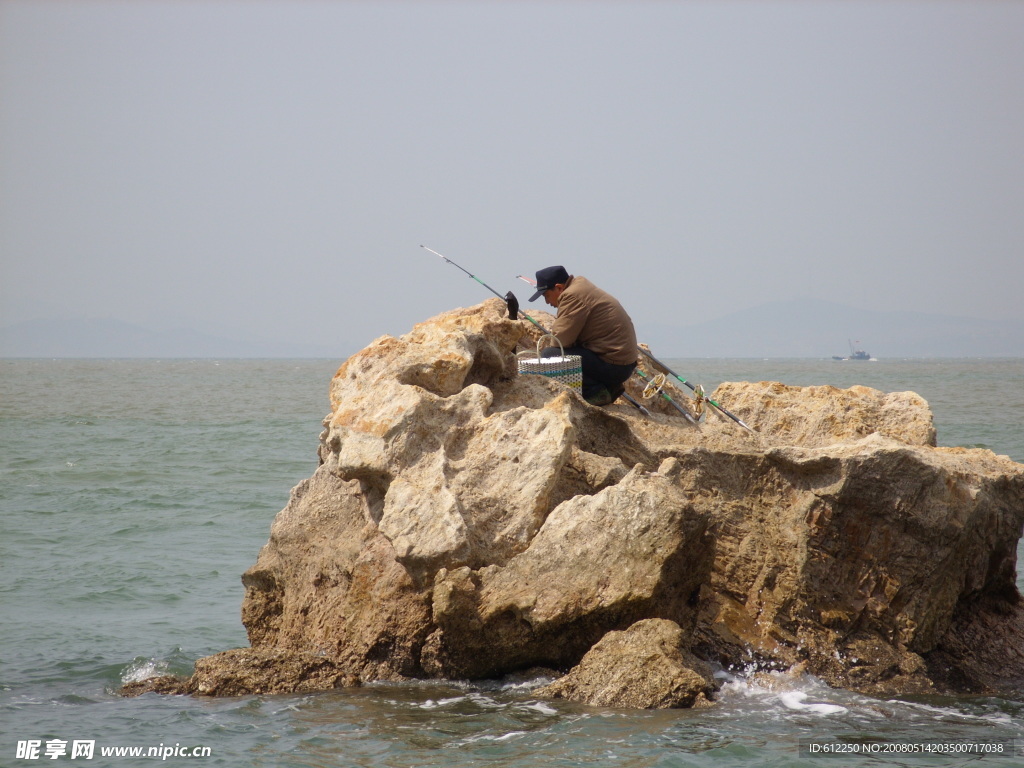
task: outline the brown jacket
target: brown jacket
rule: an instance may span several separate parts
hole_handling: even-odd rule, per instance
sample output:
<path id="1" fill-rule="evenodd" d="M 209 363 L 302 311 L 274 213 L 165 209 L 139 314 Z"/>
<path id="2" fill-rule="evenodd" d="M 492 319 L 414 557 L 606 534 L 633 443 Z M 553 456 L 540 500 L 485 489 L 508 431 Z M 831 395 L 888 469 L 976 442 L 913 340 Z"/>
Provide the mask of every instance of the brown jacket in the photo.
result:
<path id="1" fill-rule="evenodd" d="M 553 331 L 564 347 L 581 346 L 592 351 L 607 363 L 622 365 L 636 363 L 638 354 L 635 330 L 630 317 L 616 299 L 583 277 L 571 276 L 560 298 Z"/>

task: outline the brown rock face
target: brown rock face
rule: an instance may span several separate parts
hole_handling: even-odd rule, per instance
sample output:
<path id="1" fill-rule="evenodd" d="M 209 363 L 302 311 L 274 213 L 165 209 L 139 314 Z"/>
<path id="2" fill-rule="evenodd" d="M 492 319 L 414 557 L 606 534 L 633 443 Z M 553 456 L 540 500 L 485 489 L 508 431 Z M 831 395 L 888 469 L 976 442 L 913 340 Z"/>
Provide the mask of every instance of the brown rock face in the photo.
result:
<path id="1" fill-rule="evenodd" d="M 635 469 L 616 485 L 591 496 L 577 496 L 553 509 L 527 549 L 503 566 L 490 566 L 475 572 L 466 567 L 436 574 L 433 592 L 433 620 L 437 627 L 424 646 L 422 660 L 426 673 L 441 677 L 491 677 L 529 666 L 570 667 L 610 629 L 624 628 L 641 619 L 657 615 L 693 627 L 700 587 L 710 572 L 711 541 L 706 537 L 707 516 L 695 513 L 675 487 L 673 476 L 679 465 L 671 458 L 654 474 Z"/>
<path id="2" fill-rule="evenodd" d="M 133 696 L 148 692 L 171 694 L 190 694 L 202 696 L 230 696 L 284 693 L 305 693 L 360 685 L 360 680 L 336 661 L 323 656 L 288 652 L 276 649 L 259 650 L 250 648 L 229 650 L 197 661 L 194 675 L 186 681 L 167 675 L 125 685 L 121 691 L 122 695 Z"/>
<path id="3" fill-rule="evenodd" d="M 418 654 L 429 628 L 430 606 L 428 596 L 398 561 L 393 546 L 373 524 L 370 509 L 373 493 L 356 480 L 344 480 L 322 467 L 312 477 L 295 488 L 285 509 L 278 515 L 271 529 L 271 539 L 261 552 L 256 564 L 241 577 L 247 593 L 242 608 L 242 619 L 254 648 L 278 648 L 300 653 L 327 654 L 368 678 L 386 679 L 419 674 Z"/>
<path id="4" fill-rule="evenodd" d="M 244 575 L 243 618 L 253 649 L 200 661 L 191 691 L 308 690 L 364 680 L 412 677 L 491 678 L 542 664 L 565 670 L 587 661 L 555 691 L 620 706 L 684 706 L 699 685 L 675 685 L 694 668 L 685 645 L 703 660 L 729 665 L 755 660 L 782 666 L 801 664 L 833 685 L 886 694 L 928 691 L 978 691 L 1024 684 L 1024 614 L 1015 585 L 1015 552 L 1024 519 L 1024 467 L 984 450 L 936 449 L 931 412 L 914 393 L 884 394 L 871 389 L 797 388 L 768 382 L 722 385 L 713 397 L 758 430 L 755 434 L 710 416 L 696 429 L 659 398 L 649 419 L 625 403 L 598 409 L 542 376 L 515 376 L 515 349 L 533 344 L 527 324 L 507 319 L 499 300 L 433 317 L 402 338 L 382 337 L 342 365 L 331 384 L 331 408 L 321 439 L 319 470 L 295 488 L 254 565 Z M 655 658 L 671 659 L 662 678 L 654 675 Z"/>
<path id="5" fill-rule="evenodd" d="M 641 709 L 686 708 L 708 704 L 716 688 L 710 667 L 687 650 L 688 636 L 674 621 L 648 619 L 637 622 L 627 630 L 609 632 L 589 651 L 572 671 L 553 683 L 538 690 L 537 695 L 574 700 L 597 706 Z"/>
<path id="6" fill-rule="evenodd" d="M 694 455 L 682 475 L 688 492 L 704 497 L 715 518 L 716 562 L 703 606 L 710 647 L 726 637 L 739 647 L 788 664 L 808 660 L 808 669 L 835 685 L 875 692 L 932 689 L 922 656 L 934 651 L 951 628 L 954 614 L 979 615 L 971 607 L 985 594 L 1008 608 L 1016 604 L 1015 555 L 1022 510 L 1020 467 L 986 452 L 904 446 L 877 435 L 854 443 L 822 449 L 774 448 L 739 461 L 748 468 L 737 474 L 737 456 L 728 462 L 707 461 Z"/>
<path id="7" fill-rule="evenodd" d="M 911 445 L 934 446 L 937 440 L 930 410 L 926 401 L 914 392 L 885 393 L 863 386 L 855 386 L 845 390 L 830 386 L 794 387 L 775 382 L 727 383 L 719 386 L 714 395 L 716 402 L 727 403 L 730 411 L 750 414 L 745 422 L 760 433 L 772 436 L 774 440 L 804 447 L 822 446 L 853 441 L 875 433 Z"/>

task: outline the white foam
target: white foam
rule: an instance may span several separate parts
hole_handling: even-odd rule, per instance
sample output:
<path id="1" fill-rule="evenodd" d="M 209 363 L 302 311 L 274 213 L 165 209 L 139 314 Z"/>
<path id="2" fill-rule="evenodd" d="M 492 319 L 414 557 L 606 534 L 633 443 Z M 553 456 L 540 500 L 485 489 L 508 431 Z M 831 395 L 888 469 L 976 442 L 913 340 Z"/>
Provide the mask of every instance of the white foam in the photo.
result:
<path id="1" fill-rule="evenodd" d="M 429 699 L 419 705 L 419 708 L 429 710 L 444 707 L 467 700 L 468 696 L 459 696 L 455 697 L 447 698 L 436 701 L 432 699 Z"/>
<path id="2" fill-rule="evenodd" d="M 505 734 L 499 735 L 483 734 L 466 738 L 461 743 L 467 744 L 484 741 L 498 742 L 505 741 L 527 735 L 527 731 L 512 731 Z"/>
<path id="3" fill-rule="evenodd" d="M 514 731 L 497 737 L 493 737 L 493 740 L 498 741 L 503 741 L 518 737 L 519 736 L 526 735 L 526 731 Z"/>
<path id="4" fill-rule="evenodd" d="M 809 715 L 830 716 L 849 712 L 847 707 L 820 700 L 830 698 L 831 692 L 815 677 L 790 670 L 786 671 L 763 672 L 746 675 L 723 675 L 725 680 L 721 688 L 721 696 L 745 698 L 756 706 L 765 707 L 781 712 L 789 711 Z"/>
<path id="5" fill-rule="evenodd" d="M 778 695 L 778 699 L 783 705 L 789 709 L 816 714 L 825 715 L 831 715 L 846 712 L 847 708 L 842 706 L 818 702 L 814 703 L 804 703 L 808 695 L 806 692 L 795 690 L 797 691 L 787 691 Z"/>
<path id="6" fill-rule="evenodd" d="M 533 710 L 548 715 L 554 715 L 558 714 L 558 711 L 547 704 L 537 701 L 532 701 L 522 706 L 527 709 Z"/>
<path id="7" fill-rule="evenodd" d="M 148 659 L 135 662 L 127 667 L 122 674 L 122 682 L 126 684 L 134 682 L 141 682 L 148 679 L 166 674 L 168 663 L 152 659 Z"/>
<path id="8" fill-rule="evenodd" d="M 495 700 L 489 696 L 476 692 L 469 694 L 468 698 L 474 703 L 484 709 L 504 709 L 507 705 Z"/>
<path id="9" fill-rule="evenodd" d="M 945 720 L 951 718 L 989 722 L 1014 722 L 1014 720 L 1003 713 L 990 713 L 983 715 L 977 715 L 951 708 L 938 707 L 918 702 L 904 701 L 890 701 L 889 704 L 898 704 L 917 711 L 929 713 L 937 720 Z"/>
<path id="10" fill-rule="evenodd" d="M 500 686 L 500 690 L 505 691 L 531 691 L 536 688 L 549 684 L 554 681 L 555 677 L 547 674 L 540 674 L 535 676 L 523 678 L 510 677 L 503 681 Z"/>

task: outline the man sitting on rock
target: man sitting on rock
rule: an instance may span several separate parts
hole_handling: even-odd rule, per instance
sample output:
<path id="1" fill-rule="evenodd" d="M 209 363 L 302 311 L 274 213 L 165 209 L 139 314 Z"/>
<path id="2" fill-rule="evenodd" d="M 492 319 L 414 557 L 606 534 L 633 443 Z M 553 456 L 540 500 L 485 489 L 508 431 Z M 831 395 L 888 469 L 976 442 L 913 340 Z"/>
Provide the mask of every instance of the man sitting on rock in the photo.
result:
<path id="1" fill-rule="evenodd" d="M 531 302 L 543 295 L 547 304 L 558 309 L 553 332 L 563 346 L 566 355 L 579 355 L 582 359 L 582 395 L 589 404 L 603 406 L 614 402 L 624 391 L 624 384 L 637 366 L 637 345 L 634 327 L 630 317 L 616 299 L 583 277 L 569 275 L 563 266 L 552 266 L 536 271 L 536 293 L 530 298 Z M 561 349 L 547 348 L 541 353 L 544 358 L 560 355 Z"/>

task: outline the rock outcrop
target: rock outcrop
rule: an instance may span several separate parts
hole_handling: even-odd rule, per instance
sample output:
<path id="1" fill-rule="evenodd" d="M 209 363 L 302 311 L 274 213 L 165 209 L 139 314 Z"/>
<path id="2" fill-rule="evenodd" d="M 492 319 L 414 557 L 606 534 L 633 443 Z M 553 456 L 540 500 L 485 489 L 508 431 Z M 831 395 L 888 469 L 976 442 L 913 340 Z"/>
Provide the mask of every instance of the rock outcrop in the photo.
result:
<path id="1" fill-rule="evenodd" d="M 496 300 L 432 318 L 401 338 L 382 337 L 341 365 L 331 384 L 331 410 L 321 437 L 319 470 L 293 490 L 256 562 L 242 577 L 247 591 L 241 614 L 253 649 L 202 659 L 184 691 L 203 693 L 318 689 L 371 680 L 495 677 L 540 665 L 569 672 L 547 692 L 611 706 L 690 706 L 714 697 L 704 662 L 784 668 L 799 664 L 833 685 L 880 694 L 987 690 L 1024 684 L 1024 611 L 1015 584 L 1016 546 L 1024 520 L 1024 466 L 982 450 L 937 448 L 928 404 L 913 393 L 884 394 L 867 388 L 789 387 L 773 382 L 724 384 L 712 395 L 758 431 L 754 434 L 711 414 L 695 429 L 661 398 L 649 400 L 650 418 L 625 403 L 596 409 L 554 381 L 515 373 L 515 350 L 532 347 L 531 327 L 504 317 L 504 304 Z M 628 388 L 640 399 L 643 383 Z"/>
<path id="2" fill-rule="evenodd" d="M 635 623 L 627 630 L 609 632 L 585 654 L 579 664 L 566 675 L 535 692 L 541 696 L 569 699 L 597 706 L 641 709 L 686 708 L 708 705 L 716 687 L 710 667 L 689 652 L 687 634 L 674 622 L 661 619 L 647 619 Z"/>
<path id="3" fill-rule="evenodd" d="M 148 692 L 205 696 L 230 696 L 285 693 L 306 693 L 348 687 L 358 687 L 361 683 L 360 679 L 335 661 L 320 654 L 308 654 L 272 649 L 245 648 L 226 651 L 198 660 L 193 676 L 185 680 L 172 676 L 160 676 L 126 684 L 121 690 L 122 695 L 133 696 Z"/>
<path id="4" fill-rule="evenodd" d="M 707 516 L 695 512 L 677 490 L 673 477 L 679 466 L 675 459 L 667 459 L 656 473 L 634 469 L 617 484 L 590 496 L 576 496 L 553 509 L 526 549 L 502 566 L 492 565 L 475 571 L 467 567 L 439 571 L 434 578 L 432 596 L 434 629 L 424 646 L 421 660 L 426 674 L 439 677 L 489 678 L 532 666 L 568 668 L 578 661 L 606 632 L 655 615 L 691 627 L 695 624 L 699 592 L 711 569 L 711 540 L 706 536 Z"/>

